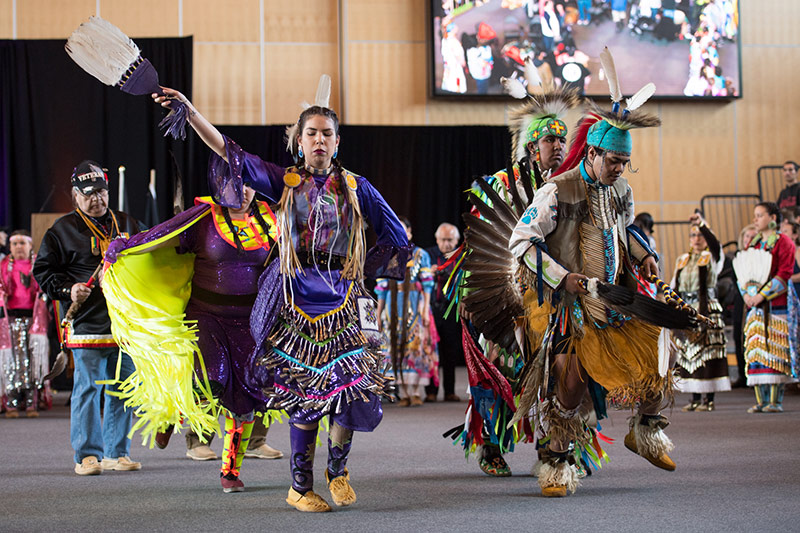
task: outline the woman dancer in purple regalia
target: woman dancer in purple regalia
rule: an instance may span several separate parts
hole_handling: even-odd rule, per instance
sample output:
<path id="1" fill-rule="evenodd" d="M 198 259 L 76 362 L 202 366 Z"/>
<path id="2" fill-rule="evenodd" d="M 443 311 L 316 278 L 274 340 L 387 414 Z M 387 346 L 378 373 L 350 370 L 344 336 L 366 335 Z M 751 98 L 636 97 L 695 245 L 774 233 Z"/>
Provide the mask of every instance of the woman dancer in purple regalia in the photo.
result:
<path id="1" fill-rule="evenodd" d="M 286 134 L 290 151 L 297 157 L 297 165 L 286 169 L 248 153 L 210 124 L 181 93 L 164 87 L 165 96 L 153 95 L 155 101 L 167 107 L 174 98 L 188 105 L 190 124 L 213 151 L 208 177 L 221 205 L 241 203 L 242 187 L 246 184 L 278 204 L 279 252 L 260 279 L 258 297 L 251 316 L 251 327 L 256 346 L 249 379 L 268 394 L 267 408 L 286 409 L 290 416 L 292 486 L 285 501 L 300 511 L 320 512 L 332 509 L 313 489 L 313 463 L 318 423 L 325 415 L 330 415 L 326 479 L 335 505 L 345 506 L 357 501 L 345 467 L 354 431 L 373 431 L 383 417 L 380 399 L 388 382 L 381 371 L 380 339 L 375 304 L 362 284 L 364 276 L 402 279 L 411 248 L 397 216 L 367 180 L 344 169 L 336 158 L 339 141 L 337 116 L 327 105 L 328 96 L 319 90 L 316 105 L 308 107 Z M 366 252 L 364 229 L 367 221 L 377 233 L 377 245 Z"/>
<path id="2" fill-rule="evenodd" d="M 276 234 L 275 217 L 266 203 L 254 200 L 255 191 L 245 185 L 238 207 L 220 206 L 211 197 L 197 198 L 194 206 L 170 220 L 129 239 L 117 239 L 110 246 L 105 260 L 114 268 L 104 283 L 104 290 L 114 309 L 111 314 L 115 337 L 131 348 L 138 338 L 130 332 L 148 330 L 147 314 L 138 312 L 136 301 L 147 307 L 164 309 L 163 294 L 185 299 L 185 291 L 164 291 L 151 284 L 149 291 L 117 290 L 124 287 L 131 288 L 138 278 L 154 284 L 162 277 L 180 278 L 181 265 L 191 263 L 186 284 L 191 290 L 184 310 L 186 323 L 197 323 L 197 372 L 208 376 L 210 392 L 225 407 L 225 428 L 223 457 L 220 480 L 224 492 L 241 492 L 244 486 L 238 475 L 254 424 L 254 410 L 263 410 L 266 398 L 260 388 L 248 384 L 245 379 L 246 367 L 255 345 L 250 334 L 250 312 L 256 299 L 257 285 Z M 167 257 L 164 264 L 173 268 L 154 269 L 151 263 L 135 263 L 135 255 L 157 251 Z M 156 329 L 148 337 L 175 340 L 175 331 Z M 165 447 L 173 427 L 154 437 L 158 446 Z M 148 348 L 141 345 L 131 351 L 139 372 L 145 375 L 136 353 Z"/>

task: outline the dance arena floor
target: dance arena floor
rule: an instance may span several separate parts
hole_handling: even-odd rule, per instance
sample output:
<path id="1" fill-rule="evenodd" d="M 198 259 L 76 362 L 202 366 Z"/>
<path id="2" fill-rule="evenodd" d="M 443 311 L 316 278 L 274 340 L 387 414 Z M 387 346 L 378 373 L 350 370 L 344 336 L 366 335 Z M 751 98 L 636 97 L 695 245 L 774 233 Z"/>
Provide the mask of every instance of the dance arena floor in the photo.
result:
<path id="1" fill-rule="evenodd" d="M 751 389 L 718 394 L 716 412 L 680 413 L 688 396 L 678 395 L 668 431 L 677 448 L 673 455 L 679 468 L 673 473 L 661 471 L 625 449 L 622 440 L 627 428 L 626 413 L 616 411 L 603 424 L 604 433 L 617 441 L 605 447 L 612 462 L 581 483 L 576 495 L 551 501 L 540 497 L 537 481 L 528 474 L 536 455 L 532 445 L 522 445 L 507 458 L 514 474 L 512 478 L 490 478 L 481 473 L 474 459 L 465 460 L 462 451 L 440 435 L 463 420 L 465 403 L 436 403 L 417 408 L 386 407 L 384 421 L 373 434 L 356 434 L 349 465 L 358 500 L 354 506 L 321 515 L 296 512 L 284 502 L 289 483 L 288 458 L 272 461 L 246 459 L 241 472 L 246 492 L 223 495 L 218 480 L 218 461 L 199 463 L 186 459 L 182 436 L 176 435 L 166 451 L 141 447 L 141 438 L 135 435 L 131 456 L 144 464 L 140 472 L 107 472 L 100 476 L 80 477 L 73 473 L 65 395 L 60 395 L 55 408 L 38 419 L 0 419 L 0 531 L 305 531 L 346 532 L 405 531 L 637 531 L 797 531 L 797 503 L 800 496 L 800 394 L 786 394 L 784 414 L 748 414 L 744 411 L 754 402 Z M 286 424 L 273 426 L 267 442 L 289 454 L 288 430 Z M 316 491 L 329 499 L 323 475 L 327 450 L 317 449 Z M 221 453 L 221 439 L 214 439 L 213 448 Z M 460 368 L 459 387 L 467 380 Z"/>

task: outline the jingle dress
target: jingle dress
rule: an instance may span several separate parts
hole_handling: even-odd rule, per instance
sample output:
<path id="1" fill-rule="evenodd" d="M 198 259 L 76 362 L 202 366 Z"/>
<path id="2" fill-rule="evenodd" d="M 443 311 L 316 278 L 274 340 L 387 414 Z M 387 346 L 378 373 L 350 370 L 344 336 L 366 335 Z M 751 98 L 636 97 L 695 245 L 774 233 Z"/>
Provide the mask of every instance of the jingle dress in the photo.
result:
<path id="1" fill-rule="evenodd" d="M 722 247 L 716 237 L 706 225 L 698 227 L 708 245 L 708 249 L 700 253 L 686 252 L 676 260 L 675 273 L 671 284 L 685 302 L 713 321 L 715 326 L 702 325 L 697 331 L 672 330 L 672 339 L 676 347 L 679 379 L 676 383 L 676 389 L 683 392 L 700 393 L 710 393 L 730 390 L 726 345 L 722 315 L 722 308 L 716 297 L 716 282 L 723 265 Z"/>

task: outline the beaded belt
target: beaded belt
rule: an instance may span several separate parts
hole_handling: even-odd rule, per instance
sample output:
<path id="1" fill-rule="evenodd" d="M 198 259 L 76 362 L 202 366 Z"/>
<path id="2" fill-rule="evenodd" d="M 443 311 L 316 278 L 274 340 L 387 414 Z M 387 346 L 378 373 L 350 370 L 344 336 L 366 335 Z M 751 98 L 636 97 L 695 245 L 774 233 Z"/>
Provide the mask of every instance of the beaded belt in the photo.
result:
<path id="1" fill-rule="evenodd" d="M 334 255 L 326 252 L 316 251 L 313 254 L 307 251 L 298 251 L 297 255 L 300 261 L 303 266 L 311 267 L 316 265 L 322 267 L 329 268 L 332 270 L 339 270 L 343 269 L 344 263 L 344 258 L 338 255 Z"/>

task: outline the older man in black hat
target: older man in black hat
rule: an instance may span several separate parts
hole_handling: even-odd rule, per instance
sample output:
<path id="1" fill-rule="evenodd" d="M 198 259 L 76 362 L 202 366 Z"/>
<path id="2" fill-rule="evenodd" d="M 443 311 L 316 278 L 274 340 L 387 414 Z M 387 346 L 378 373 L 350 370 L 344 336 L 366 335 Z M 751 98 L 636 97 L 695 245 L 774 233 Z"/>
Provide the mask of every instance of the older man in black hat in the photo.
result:
<path id="1" fill-rule="evenodd" d="M 108 179 L 105 171 L 97 162 L 86 160 L 77 166 L 71 175 L 72 193 L 75 210 L 57 220 L 45 234 L 33 270 L 35 279 L 50 298 L 63 304 L 80 306 L 71 322 L 66 325 L 63 333 L 65 346 L 72 349 L 75 367 L 71 406 L 71 443 L 74 450 L 75 472 L 80 475 L 95 475 L 107 470 L 127 471 L 140 469 L 142 464 L 129 460 L 131 415 L 125 408 L 123 401 L 106 393 L 103 416 L 101 421 L 100 402 L 102 387 L 98 382 L 115 378 L 118 364 L 122 381 L 135 370 L 130 357 L 120 351 L 112 336 L 106 301 L 100 288 L 94 284 L 106 250 L 112 239 L 137 233 L 143 227 L 129 215 L 108 209 Z"/>

